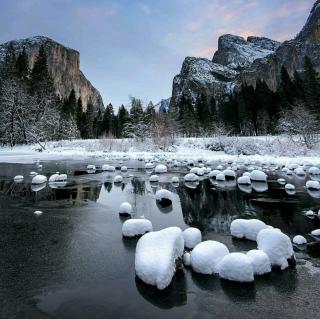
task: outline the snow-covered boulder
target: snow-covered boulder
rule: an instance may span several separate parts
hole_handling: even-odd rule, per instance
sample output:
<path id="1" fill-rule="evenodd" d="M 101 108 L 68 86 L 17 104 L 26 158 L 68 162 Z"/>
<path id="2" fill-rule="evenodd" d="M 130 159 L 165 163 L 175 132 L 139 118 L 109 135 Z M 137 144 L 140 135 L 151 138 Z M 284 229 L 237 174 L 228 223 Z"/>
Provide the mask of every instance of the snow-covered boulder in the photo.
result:
<path id="1" fill-rule="evenodd" d="M 14 182 L 17 183 L 21 183 L 24 179 L 25 178 L 21 175 L 18 175 L 14 177 Z"/>
<path id="2" fill-rule="evenodd" d="M 67 180 L 67 174 L 59 174 L 56 178 L 56 182 L 60 183 L 62 182 L 66 182 Z"/>
<path id="3" fill-rule="evenodd" d="M 183 262 L 186 267 L 190 267 L 191 265 L 191 254 L 189 252 L 185 252 L 187 253 L 184 253 L 183 258 Z"/>
<path id="4" fill-rule="evenodd" d="M 87 170 L 90 171 L 96 171 L 96 166 L 92 164 L 88 164 L 90 165 L 87 165 Z"/>
<path id="5" fill-rule="evenodd" d="M 192 250 L 191 255 L 191 265 L 193 270 L 198 273 L 205 274 L 219 274 L 219 265 L 223 257 L 230 253 L 229 252 L 228 248 L 223 244 L 219 242 L 215 241 L 208 240 L 200 243 Z"/>
<path id="6" fill-rule="evenodd" d="M 196 245 L 200 243 L 202 239 L 201 231 L 199 229 L 192 227 L 190 227 L 183 231 L 184 243 L 186 248 L 191 249 L 193 249 Z"/>
<path id="7" fill-rule="evenodd" d="M 257 237 L 257 241 L 258 249 L 264 251 L 268 256 L 270 260 L 272 266 L 276 266 L 281 268 L 281 270 L 286 269 L 289 265 L 288 261 L 295 263 L 295 258 L 291 241 L 289 237 L 278 230 L 274 229 L 264 229 L 259 232 Z"/>
<path id="8" fill-rule="evenodd" d="M 297 176 L 305 176 L 306 174 L 306 173 L 302 167 L 299 167 L 295 169 L 294 172 Z"/>
<path id="9" fill-rule="evenodd" d="M 161 189 L 156 192 L 156 199 L 159 203 L 161 206 L 166 207 L 171 205 L 172 203 L 172 193 L 169 191 L 165 189 Z"/>
<path id="10" fill-rule="evenodd" d="M 187 182 L 197 182 L 199 179 L 197 175 L 193 173 L 190 173 L 184 176 L 184 181 Z"/>
<path id="11" fill-rule="evenodd" d="M 258 238 L 257 237 L 258 233 L 263 229 L 265 229 L 269 227 L 263 222 L 259 220 L 255 219 L 248 220 L 242 219 L 237 219 L 232 222 L 230 227 L 231 235 L 234 237 L 241 239 L 246 239 L 254 241 Z"/>
<path id="12" fill-rule="evenodd" d="M 242 176 L 238 178 L 237 181 L 239 185 L 251 185 L 251 181 L 249 176 Z"/>
<path id="13" fill-rule="evenodd" d="M 214 179 L 216 179 L 216 176 L 221 173 L 223 173 L 219 170 L 212 170 L 209 174 L 209 178 Z"/>
<path id="14" fill-rule="evenodd" d="M 127 217 L 131 216 L 132 211 L 132 207 L 130 203 L 126 202 L 125 202 L 121 204 L 119 210 L 119 215 Z"/>
<path id="15" fill-rule="evenodd" d="M 312 231 L 311 234 L 315 236 L 320 236 L 320 229 L 316 229 Z"/>
<path id="16" fill-rule="evenodd" d="M 224 175 L 226 180 L 232 180 L 236 178 L 236 174 L 233 170 L 229 169 L 227 169 L 222 172 Z"/>
<path id="17" fill-rule="evenodd" d="M 310 181 L 312 180 L 308 181 L 307 180 L 306 187 L 309 190 L 313 190 L 317 191 L 320 190 L 320 183 L 317 181 Z"/>
<path id="18" fill-rule="evenodd" d="M 149 177 L 151 178 L 149 179 L 151 183 L 158 183 L 159 181 L 159 177 L 157 175 L 153 175 Z"/>
<path id="19" fill-rule="evenodd" d="M 179 177 L 175 176 L 173 178 L 172 176 L 171 183 L 174 184 L 178 184 L 179 182 Z"/>
<path id="20" fill-rule="evenodd" d="M 171 227 L 155 232 L 151 232 L 144 235 L 140 238 L 137 244 L 135 256 L 135 268 L 136 274 L 141 280 L 147 284 L 155 286 L 159 289 L 162 290 L 169 286 L 176 271 L 176 261 L 183 257 L 184 247 L 184 242 L 181 229 L 177 227 Z"/>
<path id="21" fill-rule="evenodd" d="M 33 213 L 37 216 L 40 216 L 44 213 L 41 211 L 36 211 Z"/>
<path id="22" fill-rule="evenodd" d="M 123 181 L 123 177 L 120 175 L 118 175 L 114 177 L 114 183 L 122 183 Z"/>
<path id="23" fill-rule="evenodd" d="M 263 171 L 257 170 L 253 170 L 250 174 L 250 178 L 252 181 L 261 182 L 266 182 L 267 180 L 267 176 Z"/>
<path id="24" fill-rule="evenodd" d="M 219 181 L 225 181 L 226 179 L 224 174 L 222 173 L 220 173 L 216 175 L 216 180 Z"/>
<path id="25" fill-rule="evenodd" d="M 320 175 L 320 169 L 317 167 L 311 167 L 309 170 L 309 174 L 312 175 Z"/>
<path id="26" fill-rule="evenodd" d="M 155 173 L 159 174 L 160 173 L 166 173 L 167 171 L 167 166 L 162 164 L 158 164 L 160 165 L 157 165 L 155 169 Z"/>
<path id="27" fill-rule="evenodd" d="M 289 191 L 295 191 L 295 186 L 292 184 L 286 184 L 285 187 L 286 190 Z"/>
<path id="28" fill-rule="evenodd" d="M 149 162 L 145 164 L 145 169 L 148 170 L 152 170 L 154 168 L 154 164 L 150 162 Z"/>
<path id="29" fill-rule="evenodd" d="M 30 178 L 31 177 L 38 175 L 38 173 L 33 171 L 32 170 L 29 174 Z"/>
<path id="30" fill-rule="evenodd" d="M 144 235 L 145 233 L 154 231 L 153 230 L 152 222 L 146 219 L 129 219 L 124 222 L 122 228 L 122 233 L 123 237 L 126 237 L 130 238 Z"/>
<path id="31" fill-rule="evenodd" d="M 277 183 L 281 185 L 285 185 L 286 184 L 286 180 L 282 178 L 278 178 L 280 179 L 277 179 Z"/>
<path id="32" fill-rule="evenodd" d="M 102 166 L 102 170 L 104 171 L 111 172 L 115 172 L 115 167 L 107 164 L 106 164 Z"/>
<path id="33" fill-rule="evenodd" d="M 32 180 L 32 184 L 34 185 L 43 184 L 47 182 L 47 177 L 43 175 L 37 175 L 33 177 Z"/>
<path id="34" fill-rule="evenodd" d="M 230 253 L 223 258 L 219 266 L 219 276 L 224 279 L 231 281 L 246 283 L 247 282 L 254 282 L 254 271 L 252 263 L 250 258 L 246 255 L 242 253 Z"/>
<path id="35" fill-rule="evenodd" d="M 247 252 L 247 256 L 251 259 L 252 267 L 253 265 L 253 270 L 255 275 L 263 275 L 271 272 L 271 264 L 269 258 L 267 254 L 261 250 L 254 249 Z"/>
<path id="36" fill-rule="evenodd" d="M 128 170 L 127 166 L 122 166 L 121 168 L 121 172 L 127 172 Z"/>
<path id="37" fill-rule="evenodd" d="M 303 245 L 307 243 L 307 242 L 306 238 L 300 235 L 296 235 L 293 239 L 292 242 L 297 245 Z"/>

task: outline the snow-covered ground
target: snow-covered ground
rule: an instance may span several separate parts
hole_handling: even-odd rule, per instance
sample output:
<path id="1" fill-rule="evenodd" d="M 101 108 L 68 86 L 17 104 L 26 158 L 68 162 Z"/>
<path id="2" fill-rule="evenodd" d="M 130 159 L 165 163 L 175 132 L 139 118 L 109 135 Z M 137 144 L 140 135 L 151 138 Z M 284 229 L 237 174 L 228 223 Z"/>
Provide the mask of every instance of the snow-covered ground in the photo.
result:
<path id="1" fill-rule="evenodd" d="M 307 163 L 313 165 L 320 165 L 320 145 L 311 150 L 293 142 L 289 139 L 285 137 L 217 137 L 215 138 L 180 138 L 176 139 L 174 145 L 169 147 L 164 151 L 161 146 L 155 144 L 150 140 L 140 142 L 130 139 L 107 139 L 85 140 L 61 141 L 47 143 L 45 150 L 40 152 L 38 145 L 26 145 L 16 146 L 12 148 L 8 147 L 0 147 L 0 162 L 23 163 L 31 162 L 38 160 L 81 159 L 92 157 L 111 159 L 123 156 L 132 159 L 142 158 L 148 160 L 160 157 L 167 160 L 173 160 L 179 158 L 185 160 L 191 159 L 196 160 L 202 158 L 208 161 L 252 161 L 271 162 L 275 164 L 302 163 Z"/>

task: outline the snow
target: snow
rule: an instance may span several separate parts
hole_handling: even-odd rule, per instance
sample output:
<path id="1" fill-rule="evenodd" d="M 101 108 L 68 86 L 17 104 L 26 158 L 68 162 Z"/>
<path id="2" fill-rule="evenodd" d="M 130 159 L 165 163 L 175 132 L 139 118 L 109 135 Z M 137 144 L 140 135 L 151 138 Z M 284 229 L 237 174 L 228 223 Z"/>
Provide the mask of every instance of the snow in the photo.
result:
<path id="1" fill-rule="evenodd" d="M 92 164 L 88 164 L 90 165 L 87 165 L 87 170 L 90 170 L 95 171 L 96 170 L 96 166 Z"/>
<path id="2" fill-rule="evenodd" d="M 115 172 L 115 167 L 107 164 L 105 164 L 102 166 L 102 170 L 104 171 L 111 172 Z"/>
<path id="3" fill-rule="evenodd" d="M 215 241 L 208 240 L 200 243 L 192 250 L 191 255 L 191 265 L 193 270 L 198 273 L 205 274 L 219 274 L 219 265 L 223 257 L 229 254 L 228 248 L 223 244 L 219 242 Z"/>
<path id="4" fill-rule="evenodd" d="M 41 211 L 36 211 L 33 213 L 37 216 L 39 216 L 43 214 L 43 212 Z"/>
<path id="5" fill-rule="evenodd" d="M 303 245 L 307 243 L 307 242 L 306 238 L 300 235 L 298 235 L 294 237 L 292 241 L 295 244 L 299 245 Z"/>
<path id="6" fill-rule="evenodd" d="M 33 177 L 32 180 L 32 184 L 35 185 L 42 184 L 47 182 L 47 177 L 43 175 L 37 175 Z"/>
<path id="7" fill-rule="evenodd" d="M 127 172 L 128 170 L 129 169 L 125 166 L 122 166 L 121 168 L 121 172 Z"/>
<path id="8" fill-rule="evenodd" d="M 279 266 L 283 270 L 289 266 L 288 261 L 294 254 L 293 249 L 290 238 L 284 234 L 280 231 L 275 229 L 264 229 L 259 232 L 257 239 L 257 243 L 258 249 L 264 251 L 268 256 L 273 267 L 274 266 Z"/>
<path id="9" fill-rule="evenodd" d="M 118 175 L 114 177 L 114 183 L 122 183 L 123 181 L 123 177 L 120 175 Z"/>
<path id="10" fill-rule="evenodd" d="M 159 201 L 166 199 L 167 200 L 172 201 L 172 193 L 169 191 L 165 189 L 161 189 L 156 192 L 156 200 Z"/>
<path id="11" fill-rule="evenodd" d="M 320 229 L 316 229 L 317 230 L 314 230 L 310 233 L 315 236 L 320 236 Z"/>
<path id="12" fill-rule="evenodd" d="M 216 175 L 216 180 L 219 181 L 225 181 L 226 179 L 224 174 L 222 173 L 218 173 L 220 174 Z"/>
<path id="13" fill-rule="evenodd" d="M 280 179 L 277 179 L 277 183 L 281 185 L 285 185 L 286 184 L 286 180 L 282 178 L 278 178 Z"/>
<path id="14" fill-rule="evenodd" d="M 204 169 L 203 169 L 199 167 L 194 167 L 190 170 L 190 174 L 195 174 L 199 176 L 203 176 L 205 173 Z"/>
<path id="15" fill-rule="evenodd" d="M 125 202 L 121 204 L 119 210 L 119 214 L 124 216 L 128 216 L 128 215 L 130 216 L 132 212 L 132 207 L 130 203 L 126 202 Z"/>
<path id="16" fill-rule="evenodd" d="M 237 179 L 238 184 L 243 185 L 251 185 L 251 181 L 249 176 L 242 176 Z"/>
<path id="17" fill-rule="evenodd" d="M 223 173 L 219 170 L 212 170 L 209 174 L 209 178 L 211 178 L 215 179 L 218 174 Z"/>
<path id="18" fill-rule="evenodd" d="M 221 261 L 219 268 L 220 268 L 219 275 L 222 278 L 230 281 L 241 282 L 243 283 L 248 282 L 254 282 L 254 271 L 252 263 L 250 258 L 246 255 L 242 253 L 230 253 L 224 257 Z"/>
<path id="19" fill-rule="evenodd" d="M 152 222 L 146 219 L 129 219 L 124 222 L 122 228 L 122 235 L 125 237 L 134 237 L 143 235 L 148 232 L 152 232 L 153 230 Z"/>
<path id="20" fill-rule="evenodd" d="M 263 275 L 271 272 L 271 264 L 268 255 L 261 250 L 254 249 L 247 252 L 247 256 L 250 258 L 253 268 L 254 274 L 257 275 Z"/>
<path id="21" fill-rule="evenodd" d="M 199 180 L 198 176 L 193 173 L 190 173 L 184 176 L 184 181 L 187 182 L 197 182 Z"/>
<path id="22" fill-rule="evenodd" d="M 297 176 L 305 176 L 306 174 L 306 173 L 302 167 L 299 167 L 295 169 L 294 172 Z"/>
<path id="23" fill-rule="evenodd" d="M 230 228 L 231 234 L 232 236 L 240 239 L 244 238 L 249 240 L 256 241 L 258 233 L 263 229 L 265 229 L 269 227 L 263 222 L 259 220 L 255 219 L 246 220 L 244 219 L 236 219 L 231 223 Z"/>
<path id="24" fill-rule="evenodd" d="M 257 170 L 253 170 L 250 174 L 250 178 L 252 181 L 265 182 L 267 181 L 267 176 L 263 171 Z"/>
<path id="25" fill-rule="evenodd" d="M 159 182 L 159 177 L 157 175 L 153 175 L 151 176 L 150 177 L 150 182 L 155 183 Z"/>
<path id="26" fill-rule="evenodd" d="M 306 186 L 307 189 L 312 190 L 320 190 L 320 183 L 317 181 L 313 181 L 309 180 L 311 181 L 307 181 Z"/>
<path id="27" fill-rule="evenodd" d="M 166 173 L 167 171 L 167 166 L 162 164 L 158 164 L 155 169 L 155 172 L 158 173 Z"/>
<path id="28" fill-rule="evenodd" d="M 196 245 L 200 243 L 202 239 L 201 231 L 199 229 L 192 227 L 189 228 L 183 231 L 184 243 L 186 248 L 191 249 L 193 249 Z"/>
<path id="29" fill-rule="evenodd" d="M 155 232 L 151 232 L 142 236 L 137 243 L 135 257 L 135 268 L 136 274 L 141 280 L 147 284 L 155 286 L 159 289 L 162 290 L 169 286 L 176 271 L 176 261 L 178 258 L 182 258 L 184 250 L 184 242 L 181 229 L 177 227 L 171 227 Z"/>
<path id="30" fill-rule="evenodd" d="M 191 265 L 191 254 L 188 252 L 186 252 L 183 256 L 183 262 L 186 267 L 190 267 Z"/>
<path id="31" fill-rule="evenodd" d="M 18 175 L 14 177 L 14 182 L 19 183 L 23 181 L 24 179 L 25 178 L 21 175 Z"/>

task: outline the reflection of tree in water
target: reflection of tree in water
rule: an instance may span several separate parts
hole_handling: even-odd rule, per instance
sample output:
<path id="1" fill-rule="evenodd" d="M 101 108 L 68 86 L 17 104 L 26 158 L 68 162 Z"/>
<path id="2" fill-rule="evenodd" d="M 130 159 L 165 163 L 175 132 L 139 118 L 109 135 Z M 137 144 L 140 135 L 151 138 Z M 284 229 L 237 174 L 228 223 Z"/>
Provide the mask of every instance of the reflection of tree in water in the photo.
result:
<path id="1" fill-rule="evenodd" d="M 72 205 L 81 206 L 85 200 L 97 201 L 101 189 L 101 185 L 95 183 L 83 184 L 76 184 L 65 187 L 59 188 L 51 188 L 47 183 L 44 188 L 36 192 L 32 190 L 30 183 L 16 183 L 9 181 L 0 181 L 0 193 L 2 197 L 1 203 L 3 204 L 7 201 L 12 201 L 16 199 L 20 201 L 38 202 L 41 201 L 60 201 L 65 200 L 72 204 Z"/>
<path id="2" fill-rule="evenodd" d="M 132 189 L 134 194 L 141 195 L 141 196 L 145 195 L 146 189 L 145 180 L 142 180 L 138 178 L 133 178 L 131 181 Z"/>
<path id="3" fill-rule="evenodd" d="M 179 187 L 177 190 L 180 198 L 184 221 L 189 225 L 195 226 L 203 230 L 213 230 L 217 232 L 229 232 L 230 223 L 233 219 L 233 217 L 250 211 L 249 201 L 244 197 L 238 189 L 222 189 L 216 190 L 212 188 L 209 180 L 203 180 L 196 189 L 192 189 L 185 187 Z"/>
<path id="4" fill-rule="evenodd" d="M 112 189 L 113 183 L 111 182 L 105 182 L 104 185 L 107 192 L 110 193 Z"/>

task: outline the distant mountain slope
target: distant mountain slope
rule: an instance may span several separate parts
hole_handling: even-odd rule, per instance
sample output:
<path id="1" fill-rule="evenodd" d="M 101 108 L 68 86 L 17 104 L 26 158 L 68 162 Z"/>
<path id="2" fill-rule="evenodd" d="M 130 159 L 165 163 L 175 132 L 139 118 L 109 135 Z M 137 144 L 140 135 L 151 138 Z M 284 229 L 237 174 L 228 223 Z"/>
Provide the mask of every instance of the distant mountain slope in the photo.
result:
<path id="1" fill-rule="evenodd" d="M 103 103 L 102 98 L 99 92 L 86 78 L 80 69 L 80 55 L 78 51 L 64 46 L 47 37 L 39 36 L 23 39 L 10 41 L 0 45 L 0 62 L 3 58 L 7 49 L 11 44 L 18 54 L 25 46 L 29 61 L 29 67 L 32 68 L 40 47 L 42 45 L 44 46 L 48 60 L 48 68 L 53 80 L 56 94 L 63 98 L 68 97 L 72 89 L 75 90 L 77 97 L 81 96 L 83 103 L 85 109 L 89 100 L 91 100 L 96 109 L 103 108 Z"/>

